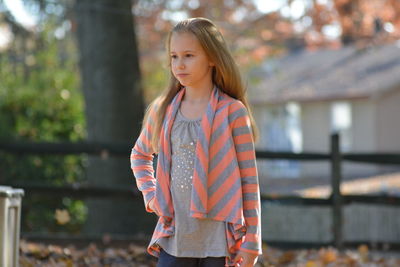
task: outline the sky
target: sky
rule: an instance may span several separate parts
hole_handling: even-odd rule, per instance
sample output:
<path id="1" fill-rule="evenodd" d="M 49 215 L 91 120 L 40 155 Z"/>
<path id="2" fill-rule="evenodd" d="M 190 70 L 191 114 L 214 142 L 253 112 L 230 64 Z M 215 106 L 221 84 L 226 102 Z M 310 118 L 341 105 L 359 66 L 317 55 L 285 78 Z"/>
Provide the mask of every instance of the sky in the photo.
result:
<path id="1" fill-rule="evenodd" d="M 4 3 L 16 19 L 17 21 L 23 25 L 28 28 L 35 26 L 37 19 L 26 11 L 23 5 L 23 4 L 22 0 L 4 0 Z M 0 48 L 4 47 L 8 43 L 11 38 L 11 34 L 9 30 L 4 28 L 0 28 Z M 0 10 L 0 12 L 2 11 L 4 10 Z"/>
<path id="2" fill-rule="evenodd" d="M 37 21 L 37 18 L 36 18 L 25 10 L 22 0 L 4 0 L 4 2 L 7 7 L 18 21 L 19 22 L 25 26 L 30 27 L 34 26 Z"/>

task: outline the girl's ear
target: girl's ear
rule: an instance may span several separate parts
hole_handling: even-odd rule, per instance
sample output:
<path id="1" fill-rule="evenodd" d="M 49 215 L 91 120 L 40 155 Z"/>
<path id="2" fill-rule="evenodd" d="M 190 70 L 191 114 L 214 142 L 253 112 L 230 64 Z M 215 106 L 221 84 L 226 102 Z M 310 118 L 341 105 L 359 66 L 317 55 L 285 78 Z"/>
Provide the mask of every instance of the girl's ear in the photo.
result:
<path id="1" fill-rule="evenodd" d="M 215 65 L 211 60 L 209 63 L 209 66 L 215 66 Z"/>

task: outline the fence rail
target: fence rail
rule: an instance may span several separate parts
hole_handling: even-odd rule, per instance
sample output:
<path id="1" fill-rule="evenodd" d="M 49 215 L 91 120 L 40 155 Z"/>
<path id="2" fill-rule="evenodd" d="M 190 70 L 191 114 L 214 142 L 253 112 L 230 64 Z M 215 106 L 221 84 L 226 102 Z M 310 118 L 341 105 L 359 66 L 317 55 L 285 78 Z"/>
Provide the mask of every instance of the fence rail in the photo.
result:
<path id="1" fill-rule="evenodd" d="M 107 198 L 119 198 L 134 199 L 143 197 L 136 187 L 129 188 L 123 187 L 96 187 L 78 184 L 65 186 L 55 186 L 39 184 L 17 183 L 11 183 L 8 185 L 17 188 L 23 188 L 27 195 L 34 194 L 41 194 L 52 195 L 62 197 L 69 197 L 81 199 L 96 197 Z M 332 205 L 332 198 L 311 198 L 279 194 L 281 195 L 261 195 L 261 200 L 274 202 L 286 205 L 319 205 L 323 206 Z M 382 195 L 378 196 L 374 195 L 343 195 L 343 204 L 360 203 L 369 203 L 385 205 L 400 206 L 400 196 Z"/>
<path id="2" fill-rule="evenodd" d="M 111 143 L 87 142 L 79 142 L 75 143 L 65 142 L 60 143 L 38 142 L 33 143 L 29 142 L 0 142 L 0 151 L 15 154 L 57 154 L 61 155 L 82 154 L 102 155 L 119 156 L 125 157 L 129 155 L 132 144 L 120 143 L 121 144 Z M 305 152 L 299 153 L 280 151 L 266 151 L 256 150 L 256 157 L 262 159 L 286 159 L 308 161 L 323 161 L 331 159 L 331 153 Z M 390 164 L 400 164 L 400 153 L 341 153 L 341 158 L 348 161 L 369 163 Z"/>

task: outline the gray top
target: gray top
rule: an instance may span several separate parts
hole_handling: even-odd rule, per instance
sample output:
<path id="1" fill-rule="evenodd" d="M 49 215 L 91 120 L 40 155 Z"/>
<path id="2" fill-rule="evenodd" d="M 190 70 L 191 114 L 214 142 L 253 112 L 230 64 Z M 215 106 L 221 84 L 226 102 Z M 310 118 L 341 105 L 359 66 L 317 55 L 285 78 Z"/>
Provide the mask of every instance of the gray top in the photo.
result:
<path id="1" fill-rule="evenodd" d="M 174 208 L 175 224 L 175 235 L 168 237 L 159 239 L 157 242 L 167 253 L 177 257 L 196 257 L 196 258 L 229 256 L 227 249 L 226 226 L 226 222 L 213 220 L 209 218 L 202 219 L 194 218 L 189 216 L 192 182 L 192 177 L 194 165 L 195 150 L 197 137 L 197 130 L 200 125 L 201 118 L 193 119 L 185 118 L 179 108 L 173 125 L 171 133 L 172 152 L 171 171 L 171 194 Z"/>

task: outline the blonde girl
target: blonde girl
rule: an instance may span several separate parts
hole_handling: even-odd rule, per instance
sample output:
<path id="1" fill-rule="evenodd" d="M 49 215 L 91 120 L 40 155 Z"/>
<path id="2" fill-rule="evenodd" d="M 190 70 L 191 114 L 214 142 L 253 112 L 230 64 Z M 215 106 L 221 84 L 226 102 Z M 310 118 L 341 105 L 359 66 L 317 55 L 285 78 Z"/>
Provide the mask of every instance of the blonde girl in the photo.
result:
<path id="1" fill-rule="evenodd" d="M 148 253 L 158 258 L 157 267 L 178 266 L 240 266 L 247 267 L 254 266 L 258 256 L 262 254 L 260 196 L 254 144 L 258 137 L 256 125 L 252 116 L 238 69 L 222 35 L 213 22 L 205 18 L 191 18 L 179 22 L 169 33 L 166 44 L 169 58 L 170 80 L 167 89 L 149 105 L 144 116 L 141 132 L 131 152 L 131 166 L 138 188 L 143 194 L 146 211 L 158 215 L 158 221 L 147 249 Z M 153 153 L 158 155 L 156 174 L 153 168 Z"/>

